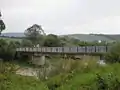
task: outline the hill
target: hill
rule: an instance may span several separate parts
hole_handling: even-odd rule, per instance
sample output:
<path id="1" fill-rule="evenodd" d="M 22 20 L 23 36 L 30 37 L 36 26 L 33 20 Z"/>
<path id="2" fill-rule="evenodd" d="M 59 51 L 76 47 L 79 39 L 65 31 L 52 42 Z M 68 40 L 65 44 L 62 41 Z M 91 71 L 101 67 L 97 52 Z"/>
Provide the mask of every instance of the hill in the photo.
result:
<path id="1" fill-rule="evenodd" d="M 99 41 L 100 40 L 109 42 L 114 41 L 119 41 L 120 39 L 120 34 L 69 34 L 67 35 L 59 35 L 62 36 L 67 36 L 71 38 L 79 39 L 81 41 L 86 41 L 90 42 L 95 41 Z M 1 37 L 2 36 L 15 37 L 24 37 L 25 36 L 24 33 L 18 33 L 12 32 L 14 33 L 10 32 L 12 33 L 2 33 Z"/>
<path id="2" fill-rule="evenodd" d="M 20 33 L 12 32 L 10 33 L 2 33 L 1 36 L 5 36 L 12 37 L 24 37 L 25 36 L 24 33 Z"/>
<path id="3" fill-rule="evenodd" d="M 62 36 L 67 36 L 71 38 L 79 39 L 81 41 L 86 41 L 90 42 L 95 41 L 99 41 L 100 40 L 109 42 L 114 41 L 119 41 L 120 39 L 120 34 L 67 34 L 69 35 L 64 35 Z"/>

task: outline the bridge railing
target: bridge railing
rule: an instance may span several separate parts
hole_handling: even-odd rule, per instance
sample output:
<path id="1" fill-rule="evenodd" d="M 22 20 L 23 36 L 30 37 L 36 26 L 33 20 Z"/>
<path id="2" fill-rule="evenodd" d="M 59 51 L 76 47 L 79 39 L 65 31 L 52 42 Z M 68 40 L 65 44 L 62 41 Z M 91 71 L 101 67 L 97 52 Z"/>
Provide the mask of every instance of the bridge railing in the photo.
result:
<path id="1" fill-rule="evenodd" d="M 111 47 L 109 46 L 82 46 L 78 47 L 35 47 L 31 48 L 31 47 L 20 48 L 16 48 L 16 51 L 19 52 L 36 52 L 51 53 L 105 53 L 109 51 Z"/>

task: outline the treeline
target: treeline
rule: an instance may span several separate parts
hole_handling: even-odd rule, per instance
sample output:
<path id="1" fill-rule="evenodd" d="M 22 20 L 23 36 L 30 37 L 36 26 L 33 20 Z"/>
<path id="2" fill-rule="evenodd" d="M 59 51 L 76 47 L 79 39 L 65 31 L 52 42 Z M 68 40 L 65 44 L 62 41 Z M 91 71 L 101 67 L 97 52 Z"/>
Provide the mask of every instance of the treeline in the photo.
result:
<path id="1" fill-rule="evenodd" d="M 14 58 L 15 54 L 15 49 L 18 47 L 33 47 L 34 45 L 30 40 L 26 39 L 22 39 L 22 41 L 8 41 L 4 39 L 0 39 L 0 57 L 1 59 L 10 60 Z M 72 39 L 71 40 L 69 39 L 63 38 L 59 38 L 58 36 L 50 34 L 51 35 L 47 35 L 44 39 L 45 40 L 40 40 L 39 44 L 38 44 L 41 48 L 41 46 L 50 47 L 65 46 L 83 46 L 87 45 L 85 46 L 92 45 L 99 45 L 101 44 L 94 43 L 90 43 L 77 41 Z"/>
<path id="2" fill-rule="evenodd" d="M 35 25 L 32 26 L 25 30 L 25 37 L 23 38 L 19 41 L 20 40 L 16 41 L 10 41 L 8 42 L 7 40 L 3 39 L 0 40 L 0 58 L 4 59 L 5 60 L 10 60 L 14 59 L 15 53 L 15 49 L 18 47 L 36 47 L 34 46 L 43 47 L 55 47 L 70 46 L 89 46 L 104 45 L 109 45 L 114 43 L 107 43 L 104 41 L 103 41 L 100 43 L 96 41 L 97 42 L 87 42 L 81 41 L 77 39 L 66 37 L 68 36 L 62 37 L 52 34 L 50 34 L 46 35 L 44 31 L 40 25 L 35 24 Z"/>

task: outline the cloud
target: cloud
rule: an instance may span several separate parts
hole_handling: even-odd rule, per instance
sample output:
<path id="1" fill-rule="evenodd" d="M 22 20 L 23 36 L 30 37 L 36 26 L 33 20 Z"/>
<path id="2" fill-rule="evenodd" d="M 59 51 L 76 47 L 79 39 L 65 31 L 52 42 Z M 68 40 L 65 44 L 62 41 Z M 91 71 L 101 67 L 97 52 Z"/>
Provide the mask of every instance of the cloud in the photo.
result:
<path id="1" fill-rule="evenodd" d="M 120 16 L 119 18 L 120 13 L 119 11 L 120 7 L 119 5 L 120 1 L 118 0 L 93 0 L 1 0 L 0 7 L 2 9 L 3 17 L 2 17 L 7 27 L 7 29 L 3 32 L 24 32 L 25 28 L 26 29 L 33 24 L 39 24 L 43 26 L 45 30 L 46 33 L 62 34 L 75 33 L 92 33 L 90 32 L 97 33 L 120 33 L 120 24 L 119 26 L 120 20 Z"/>
<path id="2" fill-rule="evenodd" d="M 74 26 L 69 26 L 64 28 L 67 32 L 67 30 L 71 31 L 68 33 L 103 33 L 110 34 L 108 33 L 112 34 L 112 33 L 116 34 L 120 33 L 120 16 L 109 16 L 107 17 L 101 18 L 90 22 L 86 24 Z"/>

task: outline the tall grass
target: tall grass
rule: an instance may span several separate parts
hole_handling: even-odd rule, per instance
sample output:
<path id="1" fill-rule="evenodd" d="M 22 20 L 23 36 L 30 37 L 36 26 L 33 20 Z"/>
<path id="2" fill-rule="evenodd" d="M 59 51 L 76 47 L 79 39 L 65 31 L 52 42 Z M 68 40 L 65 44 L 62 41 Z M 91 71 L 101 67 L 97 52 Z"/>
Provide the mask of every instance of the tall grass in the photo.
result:
<path id="1" fill-rule="evenodd" d="M 58 60 L 58 62 L 54 62 L 53 67 L 54 67 L 49 74 L 49 78 L 46 80 L 41 81 L 36 79 L 32 77 L 28 77 L 17 75 L 13 72 L 14 73 L 8 73 L 0 74 L 0 90 L 120 90 L 120 72 L 119 67 L 120 69 L 120 65 L 119 63 L 111 64 L 104 66 L 104 67 L 97 64 L 97 62 L 96 58 L 91 58 L 87 57 L 83 60 L 71 60 L 73 59 L 66 60 L 60 59 L 62 60 Z M 5 66 L 10 67 L 8 66 L 12 67 L 8 64 L 5 64 Z M 8 71 L 11 70 L 13 70 L 8 68 L 9 69 L 4 69 Z"/>
<path id="2" fill-rule="evenodd" d="M 59 60 L 59 62 L 55 67 L 54 73 L 67 73 L 73 71 L 86 72 L 90 71 L 88 70 L 92 70 L 100 67 L 99 66 L 97 63 L 97 60 L 95 59 L 91 59 L 90 61 L 89 57 L 87 57 L 83 60 L 75 60 L 71 59 L 65 60 L 63 59 Z M 52 73 L 53 75 L 53 72 Z"/>
<path id="3" fill-rule="evenodd" d="M 62 60 L 59 63 L 58 67 L 56 67 L 56 71 L 51 73 L 54 74 L 53 77 L 52 77 L 46 81 L 46 83 L 49 89 L 58 90 L 99 90 L 115 90 L 116 87 L 118 90 L 120 84 L 119 83 L 120 77 L 119 79 L 120 72 L 119 70 L 120 64 L 118 63 L 104 66 L 104 67 L 98 64 L 97 65 L 97 60 L 92 58 L 91 60 L 87 57 L 86 56 L 85 60 L 71 60 L 73 59 L 66 60 Z M 114 77 L 111 77 L 111 80 L 107 79 L 109 78 L 109 74 L 111 74 L 112 72 Z M 100 74 L 100 76 L 98 77 L 97 78 L 97 74 Z M 105 88 L 106 89 L 101 89 L 101 88 Z M 100 78 L 103 78 L 103 80 L 101 79 Z M 112 88 L 109 87 L 113 86 L 112 87 Z"/>
<path id="4" fill-rule="evenodd" d="M 120 64 L 116 63 L 116 64 L 109 65 L 104 67 L 100 67 L 95 69 L 89 70 L 90 71 L 86 73 L 84 72 L 82 73 L 76 72 L 73 77 L 69 80 L 69 82 L 63 84 L 58 88 L 56 89 L 59 90 L 120 90 L 120 69 L 119 71 Z M 97 76 L 97 74 L 100 74 L 100 76 Z"/>
<path id="5" fill-rule="evenodd" d="M 94 77 L 94 75 L 92 75 L 92 71 L 93 73 L 96 69 L 101 67 L 101 66 L 97 64 L 97 60 L 95 59 L 89 60 L 88 56 L 87 58 L 86 56 L 85 60 L 75 60 L 71 59 L 67 60 L 62 60 L 64 59 L 60 60 L 60 61 L 58 65 L 59 66 L 56 66 L 55 70 L 51 71 L 53 75 L 50 79 L 46 81 L 47 86 L 51 89 L 51 88 L 53 89 L 54 87 L 54 90 L 56 90 L 55 88 L 59 89 L 58 88 L 60 89 L 58 90 L 63 90 L 63 88 L 62 87 L 67 84 L 67 86 L 69 82 L 70 83 L 72 80 L 73 82 L 75 81 L 73 80 L 78 81 L 80 80 L 76 78 L 73 79 L 73 76 L 74 78 L 77 74 L 81 75 L 78 77 L 82 77 L 80 79 L 81 82 L 77 82 L 79 83 L 77 84 L 82 83 L 86 80 L 84 80 L 85 78 L 89 81 L 90 79 L 92 83 L 91 77 Z M 68 85 L 73 85 L 76 83 L 72 84 L 74 83 L 72 83 L 70 84 Z M 77 89 L 72 89 L 70 90 L 79 90 Z M 68 89 L 69 90 L 71 89 L 70 88 Z M 71 87 L 72 88 L 72 86 Z"/>
<path id="6" fill-rule="evenodd" d="M 28 77 L 17 75 L 15 73 L 16 69 L 16 65 L 13 64 L 0 62 L 0 90 L 48 90 L 46 85 L 38 80 L 32 77 Z"/>

